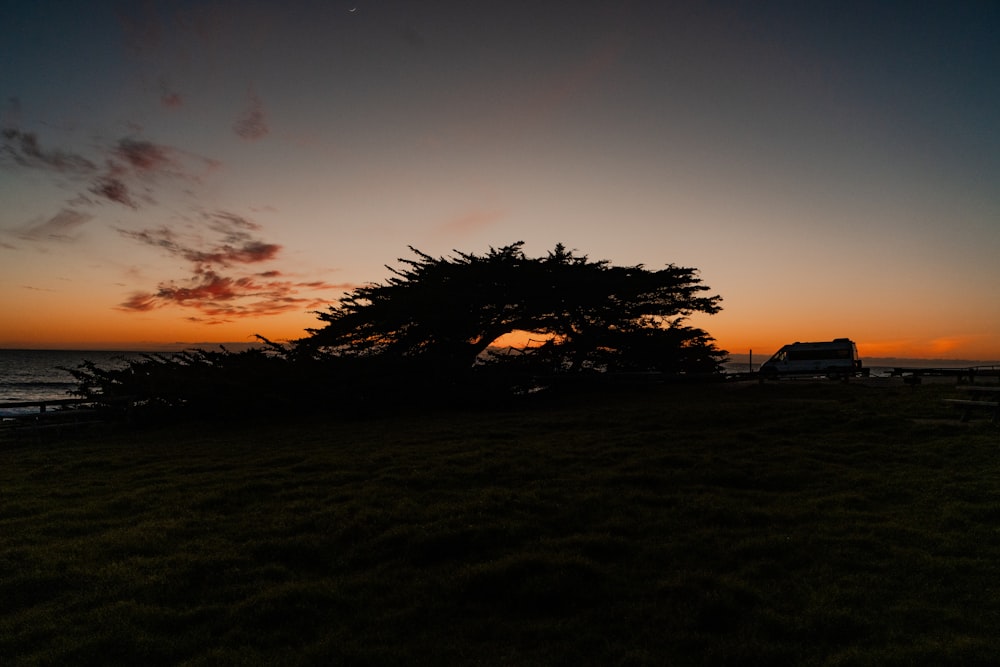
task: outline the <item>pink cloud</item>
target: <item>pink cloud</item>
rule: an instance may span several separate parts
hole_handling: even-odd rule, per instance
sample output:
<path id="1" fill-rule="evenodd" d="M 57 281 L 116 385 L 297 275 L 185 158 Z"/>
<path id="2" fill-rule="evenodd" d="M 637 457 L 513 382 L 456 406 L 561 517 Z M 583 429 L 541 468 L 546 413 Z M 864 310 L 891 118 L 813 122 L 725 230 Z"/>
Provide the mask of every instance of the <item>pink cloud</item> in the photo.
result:
<path id="1" fill-rule="evenodd" d="M 498 222 L 504 218 L 506 214 L 504 211 L 472 211 L 447 221 L 439 226 L 439 230 L 445 232 L 455 232 L 464 233 L 488 227 Z"/>
<path id="2" fill-rule="evenodd" d="M 161 95 L 161 105 L 167 108 L 178 108 L 183 106 L 183 101 L 180 95 L 174 91 L 163 95 Z"/>
<path id="3" fill-rule="evenodd" d="M 218 162 L 204 157 L 178 150 L 162 144 L 127 137 L 121 139 L 107 153 L 105 171 L 91 188 L 90 192 L 110 201 L 138 209 L 140 201 L 144 204 L 156 204 L 155 200 L 151 194 L 155 189 L 177 183 L 198 184 L 206 171 L 218 167 Z M 141 199 L 133 194 L 140 185 L 144 193 Z"/>
<path id="4" fill-rule="evenodd" d="M 170 150 L 164 146 L 145 141 L 123 138 L 119 142 L 113 154 L 139 173 L 147 173 L 175 168 L 175 163 L 170 154 Z"/>
<path id="5" fill-rule="evenodd" d="M 251 264 L 265 262 L 276 258 L 282 249 L 280 245 L 254 238 L 250 232 L 259 229 L 258 225 L 238 215 L 223 211 L 204 214 L 207 230 L 216 234 L 220 238 L 206 241 L 203 234 L 197 233 L 179 234 L 166 227 L 137 231 L 118 229 L 120 234 L 143 244 L 159 248 L 171 255 L 178 256 L 201 267 L 221 266 L 226 267 L 236 264 Z"/>
<path id="6" fill-rule="evenodd" d="M 192 207 L 184 223 L 171 227 L 117 230 L 122 236 L 187 264 L 180 277 L 159 282 L 154 289 L 137 290 L 128 295 L 117 307 L 127 312 L 145 312 L 174 305 L 194 312 L 199 321 L 218 322 L 247 317 L 258 317 L 298 310 L 318 309 L 330 302 L 315 295 L 324 291 L 353 289 L 357 285 L 333 285 L 320 281 L 298 281 L 265 264 L 279 259 L 282 246 L 262 238 L 260 225 L 238 214 L 222 210 L 204 212 Z M 87 210 L 108 201 L 135 209 L 157 202 L 152 197 L 161 189 L 182 183 L 189 194 L 196 198 L 203 174 L 219 166 L 216 161 L 134 136 L 91 148 L 94 157 L 43 146 L 35 134 L 7 128 L 1 132 L 0 162 L 56 174 L 60 184 L 67 179 L 80 183 L 80 191 L 72 194 L 68 205 L 54 215 L 26 226 L 18 235 L 33 241 L 70 240 L 94 216 Z M 236 125 L 237 134 L 248 140 L 258 139 L 269 132 L 260 100 L 250 90 L 250 104 L 245 117 Z"/>
<path id="7" fill-rule="evenodd" d="M 9 128 L 0 131 L 3 141 L 0 151 L 0 162 L 7 160 L 21 167 L 49 172 L 61 177 L 91 181 L 86 191 L 90 196 L 79 192 L 71 201 L 76 206 L 91 205 L 104 201 L 120 204 L 137 210 L 141 204 L 156 204 L 152 194 L 156 188 L 178 183 L 199 184 L 203 175 L 219 166 L 217 161 L 149 141 L 128 137 L 118 140 L 114 145 L 98 147 L 94 160 L 72 151 L 44 148 L 36 135 Z"/>
<path id="8" fill-rule="evenodd" d="M 202 282 L 191 287 L 178 287 L 171 285 L 161 285 L 157 294 L 157 298 L 167 301 L 172 301 L 183 305 L 188 302 L 195 301 L 201 303 L 227 301 L 243 296 L 255 296 L 261 288 L 255 285 L 248 279 L 240 279 L 236 280 L 220 276 L 213 272 L 209 271 L 202 278 Z"/>
<path id="9" fill-rule="evenodd" d="M 107 175 L 102 177 L 88 190 L 92 193 L 107 200 L 127 206 L 133 209 L 137 209 L 138 205 L 132 197 L 128 187 L 122 180 L 113 176 Z"/>
<path id="10" fill-rule="evenodd" d="M 124 311 L 141 312 L 173 305 L 195 310 L 212 321 L 226 319 L 272 315 L 296 309 L 307 310 L 320 307 L 329 301 L 308 295 L 319 291 L 350 288 L 317 281 L 298 281 L 287 279 L 282 272 L 274 269 L 241 274 L 238 268 L 274 260 L 278 257 L 282 246 L 258 238 L 259 225 L 237 214 L 226 211 L 215 211 L 201 215 L 202 224 L 181 231 L 163 227 L 138 231 L 119 229 L 119 233 L 128 238 L 189 262 L 189 278 L 161 282 L 155 291 L 134 292 L 118 307 Z"/>
<path id="11" fill-rule="evenodd" d="M 209 252 L 191 251 L 184 256 L 193 262 L 226 266 L 234 264 L 245 264 L 262 262 L 274 259 L 282 249 L 280 245 L 254 241 L 250 241 L 238 247 L 225 246 Z"/>
<path id="12" fill-rule="evenodd" d="M 204 271 L 179 284 L 174 281 L 162 283 L 155 293 L 141 292 L 134 293 L 119 306 L 121 310 L 143 312 L 172 305 L 190 308 L 219 321 L 230 321 L 235 318 L 269 316 L 293 310 L 307 310 L 323 306 L 329 301 L 312 297 L 300 296 L 303 290 L 331 289 L 336 287 L 322 283 L 301 283 L 292 281 L 272 280 L 259 281 L 251 277 L 236 278 L 222 275 L 213 271 Z M 197 321 L 206 322 L 203 318 L 197 317 Z"/>

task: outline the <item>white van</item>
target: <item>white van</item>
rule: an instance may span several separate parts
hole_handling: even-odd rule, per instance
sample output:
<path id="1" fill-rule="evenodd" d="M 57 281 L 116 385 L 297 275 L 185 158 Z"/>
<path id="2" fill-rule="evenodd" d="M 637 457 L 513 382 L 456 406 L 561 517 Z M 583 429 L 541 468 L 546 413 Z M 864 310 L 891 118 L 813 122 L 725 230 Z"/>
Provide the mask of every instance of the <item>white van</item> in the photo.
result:
<path id="1" fill-rule="evenodd" d="M 784 346 L 760 367 L 759 373 L 762 379 L 791 375 L 823 375 L 843 378 L 858 375 L 867 375 L 869 369 L 863 369 L 854 342 L 847 338 L 839 338 L 826 342 L 797 342 Z"/>

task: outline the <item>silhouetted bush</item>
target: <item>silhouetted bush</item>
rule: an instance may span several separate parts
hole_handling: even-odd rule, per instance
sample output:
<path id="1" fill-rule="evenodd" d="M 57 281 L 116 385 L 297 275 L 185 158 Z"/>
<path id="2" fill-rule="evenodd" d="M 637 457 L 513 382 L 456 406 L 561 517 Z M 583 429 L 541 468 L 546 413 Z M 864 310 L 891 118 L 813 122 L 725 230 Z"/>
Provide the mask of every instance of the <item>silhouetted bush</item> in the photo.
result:
<path id="1" fill-rule="evenodd" d="M 406 260 L 386 283 L 356 288 L 318 318 L 326 325 L 289 344 L 278 344 L 258 336 L 262 346 L 241 352 L 192 350 L 171 354 L 147 354 L 119 369 L 103 369 L 89 362 L 71 371 L 79 383 L 79 394 L 112 407 L 129 403 L 141 415 L 176 414 L 246 417 L 318 411 L 361 414 L 411 407 L 479 404 L 534 392 L 542 387 L 590 384 L 629 374 L 698 377 L 717 374 L 726 355 L 704 330 L 683 324 L 694 313 L 718 313 L 720 296 L 705 297 L 695 269 L 672 266 L 653 272 L 640 266 L 615 267 L 604 261 L 593 262 L 559 245 L 544 258 L 526 258 L 520 242 L 480 255 L 459 253 L 453 258 L 433 258 L 414 249 L 418 259 Z M 500 336 L 522 330 L 543 343 L 497 351 L 490 347 Z"/>

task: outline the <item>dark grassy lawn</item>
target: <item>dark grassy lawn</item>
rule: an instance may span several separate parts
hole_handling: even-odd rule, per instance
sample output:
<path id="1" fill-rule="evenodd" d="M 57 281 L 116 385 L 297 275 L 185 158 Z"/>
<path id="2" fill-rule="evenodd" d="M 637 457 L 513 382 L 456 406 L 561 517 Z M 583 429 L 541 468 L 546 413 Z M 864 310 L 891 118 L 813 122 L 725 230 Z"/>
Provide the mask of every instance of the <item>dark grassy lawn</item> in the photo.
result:
<path id="1" fill-rule="evenodd" d="M 382 419 L 233 426 L 184 424 L 140 431 L 94 431 L 61 439 L 6 435 L 0 447 L 0 664 L 381 665 L 472 665 L 995 664 L 1000 649 L 1000 429 L 989 423 L 961 425 L 939 401 L 953 386 L 889 387 L 796 382 L 741 386 L 661 387 L 609 395 L 578 395 L 511 408 L 396 415 Z"/>

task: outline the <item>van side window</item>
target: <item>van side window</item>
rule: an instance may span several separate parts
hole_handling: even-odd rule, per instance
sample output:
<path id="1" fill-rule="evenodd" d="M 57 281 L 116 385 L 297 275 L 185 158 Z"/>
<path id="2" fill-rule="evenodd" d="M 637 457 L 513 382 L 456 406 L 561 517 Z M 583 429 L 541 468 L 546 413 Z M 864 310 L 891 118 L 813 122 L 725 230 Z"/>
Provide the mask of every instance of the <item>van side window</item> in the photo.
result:
<path id="1" fill-rule="evenodd" d="M 817 360 L 840 359 L 852 359 L 851 351 L 845 348 L 838 349 L 824 349 L 802 350 L 793 350 L 789 355 L 789 359 L 793 361 L 806 361 Z"/>

